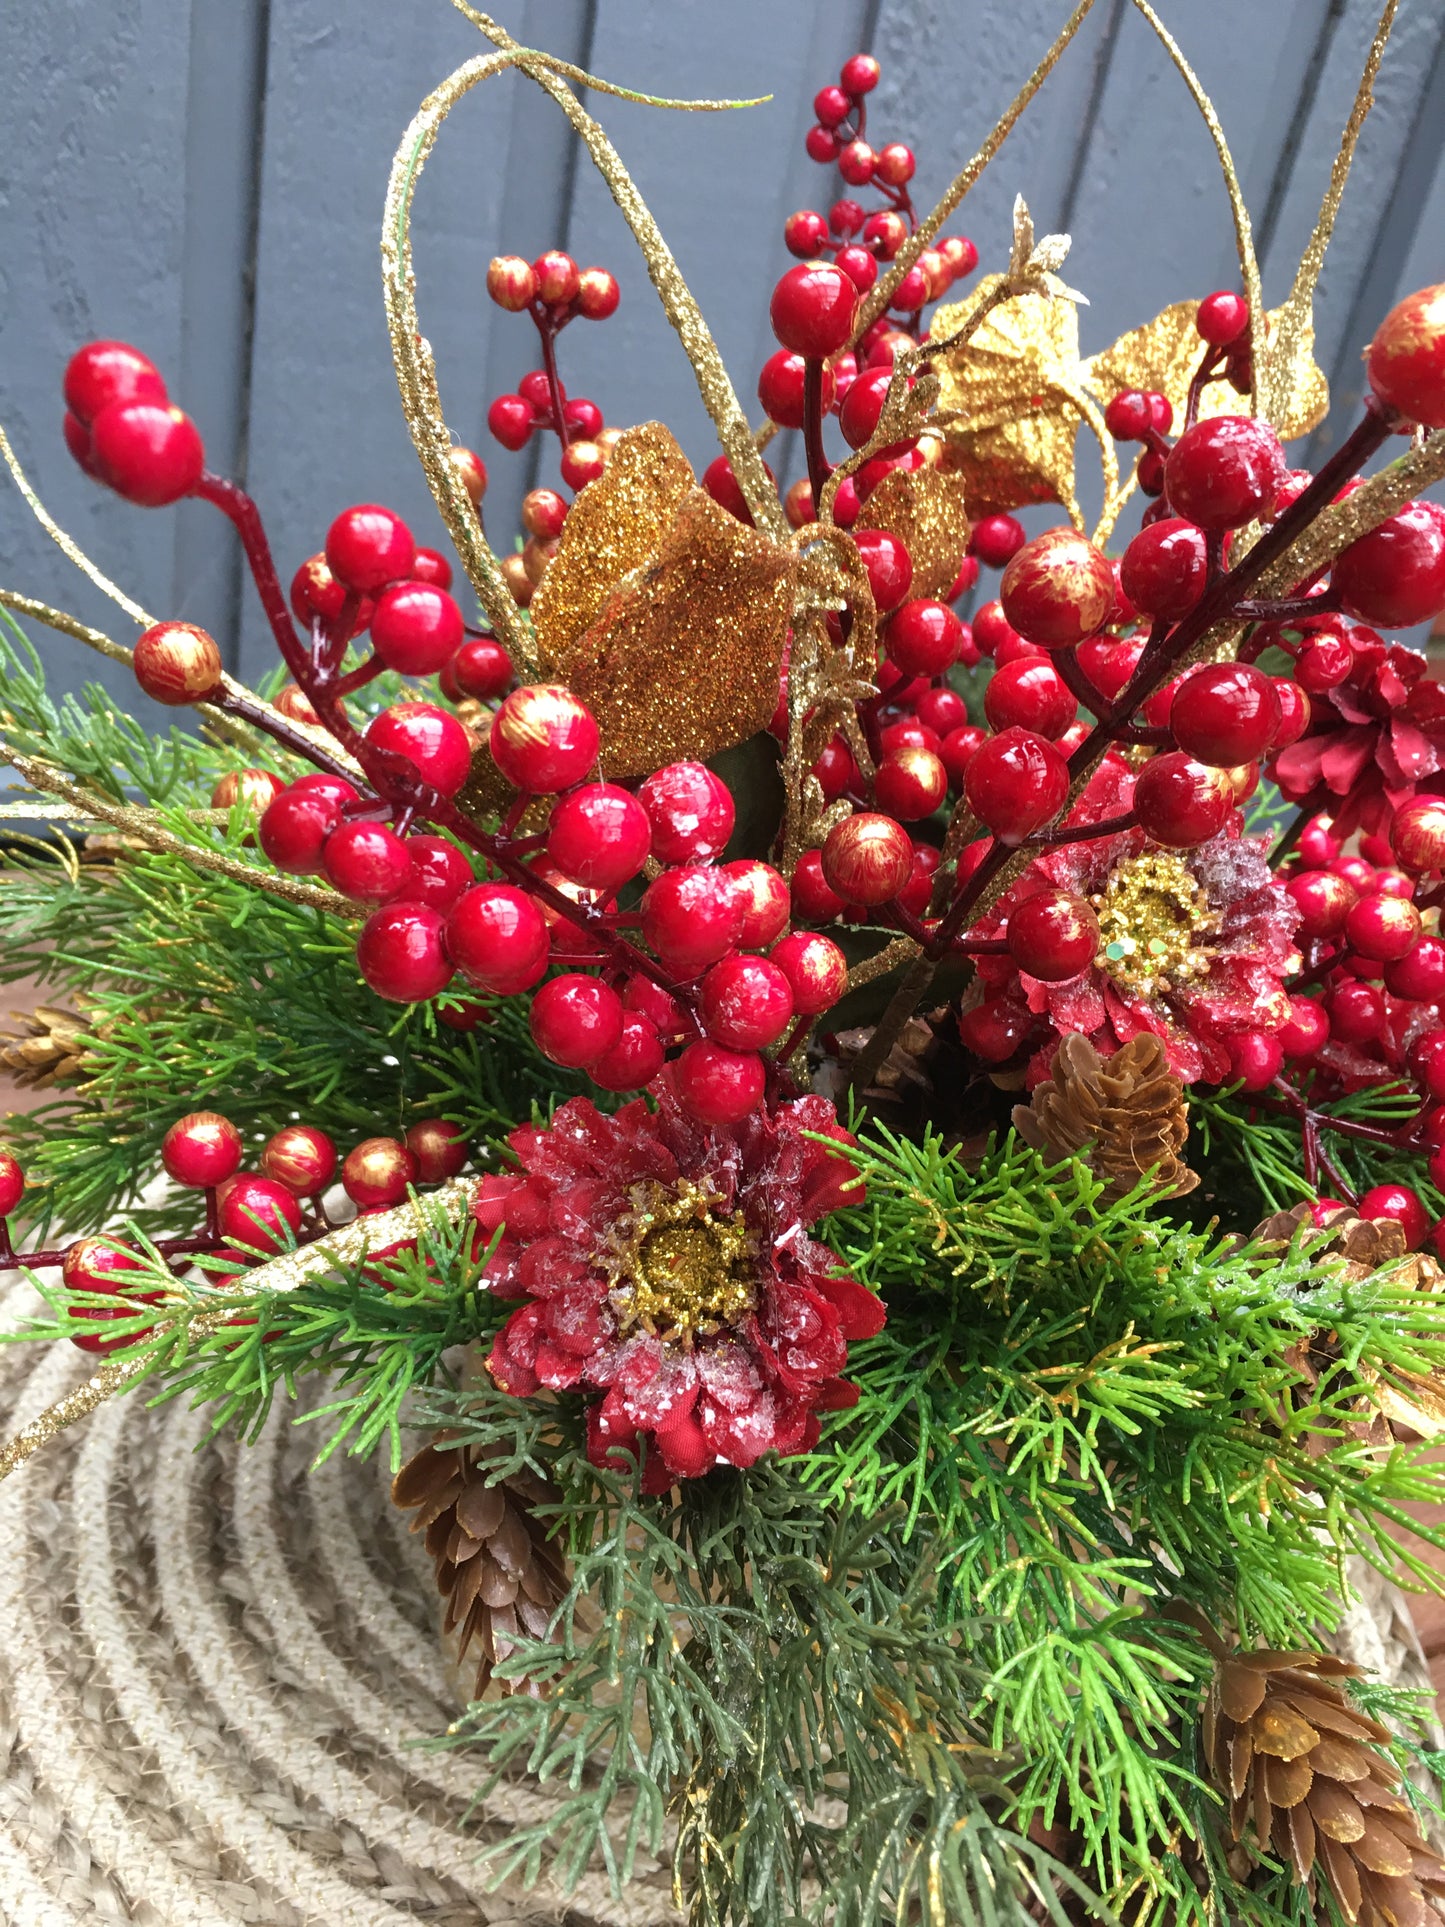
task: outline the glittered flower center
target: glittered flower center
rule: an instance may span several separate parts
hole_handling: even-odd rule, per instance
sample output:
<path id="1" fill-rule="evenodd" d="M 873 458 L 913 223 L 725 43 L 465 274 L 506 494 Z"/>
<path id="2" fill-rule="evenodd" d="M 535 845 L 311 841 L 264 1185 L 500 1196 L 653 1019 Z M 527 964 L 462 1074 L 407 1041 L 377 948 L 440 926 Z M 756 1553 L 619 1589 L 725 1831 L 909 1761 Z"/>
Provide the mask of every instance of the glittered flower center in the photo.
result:
<path id="1" fill-rule="evenodd" d="M 685 1182 L 671 1188 L 656 1184 L 636 1187 L 632 1195 L 633 1210 L 618 1225 L 610 1249 L 600 1255 L 613 1280 L 612 1301 L 622 1331 L 638 1325 L 660 1337 L 686 1345 L 740 1323 L 755 1303 L 755 1271 L 746 1230 L 740 1220 L 714 1216 L 718 1197 Z"/>
<path id="2" fill-rule="evenodd" d="M 1111 873 L 1104 890 L 1090 899 L 1099 917 L 1101 942 L 1096 961 L 1099 967 L 1118 982 L 1145 995 L 1200 979 L 1208 973 L 1213 953 L 1203 941 L 1220 927 L 1200 884 L 1181 857 L 1167 850 L 1150 850 L 1121 862 Z"/>

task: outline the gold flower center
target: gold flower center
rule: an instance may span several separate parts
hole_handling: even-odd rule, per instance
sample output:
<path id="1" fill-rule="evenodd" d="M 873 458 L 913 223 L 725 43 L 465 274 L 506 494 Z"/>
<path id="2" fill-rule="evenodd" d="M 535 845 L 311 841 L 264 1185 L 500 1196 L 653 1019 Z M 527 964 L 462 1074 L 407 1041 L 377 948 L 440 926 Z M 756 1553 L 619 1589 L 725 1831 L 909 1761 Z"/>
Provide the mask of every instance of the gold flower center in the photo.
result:
<path id="1" fill-rule="evenodd" d="M 638 1326 L 661 1338 L 689 1346 L 697 1339 L 738 1323 L 754 1306 L 756 1281 L 747 1232 L 740 1220 L 714 1216 L 720 1197 L 685 1180 L 670 1188 L 656 1183 L 635 1186 L 631 1194 L 632 1210 L 617 1222 L 598 1258 L 611 1279 L 611 1300 L 622 1330 Z"/>
<path id="2" fill-rule="evenodd" d="M 1104 890 L 1090 899 L 1099 917 L 1101 941 L 1096 963 L 1118 982 L 1139 993 L 1151 996 L 1163 987 L 1191 982 L 1207 975 L 1214 952 L 1200 940 L 1217 932 L 1218 919 L 1209 906 L 1205 891 L 1183 860 L 1170 850 L 1149 850 L 1121 862 L 1110 875 Z"/>

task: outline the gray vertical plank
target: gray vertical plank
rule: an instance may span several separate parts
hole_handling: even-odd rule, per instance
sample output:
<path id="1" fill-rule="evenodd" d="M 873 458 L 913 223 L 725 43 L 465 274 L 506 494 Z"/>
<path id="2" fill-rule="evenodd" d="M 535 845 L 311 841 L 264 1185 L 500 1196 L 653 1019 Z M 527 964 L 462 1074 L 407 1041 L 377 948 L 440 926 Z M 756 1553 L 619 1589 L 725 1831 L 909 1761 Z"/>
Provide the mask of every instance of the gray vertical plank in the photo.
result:
<path id="1" fill-rule="evenodd" d="M 284 576 L 321 545 L 331 518 L 349 502 L 380 499 L 404 514 L 423 543 L 438 543 L 443 534 L 407 433 L 395 384 L 381 298 L 379 236 L 385 187 L 393 153 L 422 99 L 452 70 L 487 47 L 473 27 L 449 7 L 352 6 L 340 18 L 331 0 L 272 0 L 249 431 L 249 480 L 267 521 Z M 496 246 L 508 161 L 509 100 L 522 83 L 508 75 L 473 90 L 448 119 L 419 183 L 412 224 L 421 324 L 437 354 L 442 401 L 457 435 L 474 431 L 483 410 L 490 329 L 507 322 L 485 297 L 485 267 Z M 275 664 L 275 649 L 248 595 L 242 622 L 242 672 L 254 677 Z M 504 9 L 505 25 L 520 28 L 523 9 Z"/>
<path id="2" fill-rule="evenodd" d="M 207 463 L 216 472 L 244 480 L 254 288 L 253 275 L 269 0 L 231 0 L 223 7 L 202 4 L 194 11 L 190 50 L 186 153 L 186 220 L 180 276 L 181 355 L 175 391 L 190 407 L 204 411 Z M 232 670 L 238 663 L 241 574 L 240 550 L 229 525 L 206 503 L 186 503 L 178 507 L 172 612 L 210 628 Z"/>
<path id="3" fill-rule="evenodd" d="M 865 9 L 810 0 L 783 9 L 762 0 L 685 11 L 662 0 L 638 0 L 626 6 L 602 4 L 593 40 L 592 69 L 601 77 L 656 94 L 734 98 L 774 95 L 765 105 L 718 114 L 675 114 L 604 96 L 588 102 L 609 130 L 702 307 L 744 407 L 757 418 L 756 378 L 771 343 L 765 316 L 773 282 L 789 261 L 781 242 L 781 223 L 791 208 L 814 201 L 800 144 L 810 120 L 806 103 L 857 44 Z M 612 268 L 622 285 L 622 305 L 607 323 L 575 323 L 563 338 L 559 356 L 570 392 L 590 395 L 617 426 L 655 418 L 667 421 L 699 468 L 718 450 L 684 353 L 664 318 L 635 245 L 599 177 L 584 156 L 579 166 L 568 231 L 569 247 L 579 260 Z M 535 363 L 530 342 L 510 366 L 512 382 Z M 542 480 L 555 478 L 555 460 L 548 450 Z"/>
<path id="4" fill-rule="evenodd" d="M 81 475 L 62 444 L 60 380 L 72 348 L 100 334 L 131 340 L 151 355 L 174 385 L 180 373 L 179 269 L 185 234 L 185 167 L 190 7 L 187 0 L 120 0 L 101 11 L 81 0 L 53 0 L 53 4 L 7 10 L 0 64 L 0 120 L 7 132 L 0 164 L 0 408 L 18 455 L 49 509 L 91 555 L 152 612 L 167 613 L 172 589 L 175 521 L 173 513 L 132 508 Z M 40 530 L 6 475 L 0 474 L 0 577 L 7 585 L 66 608 L 126 641 L 135 635 L 130 621 L 73 568 Z M 97 679 L 129 702 L 136 696 L 129 674 L 67 640 L 36 630 L 53 682 L 61 688 Z"/>

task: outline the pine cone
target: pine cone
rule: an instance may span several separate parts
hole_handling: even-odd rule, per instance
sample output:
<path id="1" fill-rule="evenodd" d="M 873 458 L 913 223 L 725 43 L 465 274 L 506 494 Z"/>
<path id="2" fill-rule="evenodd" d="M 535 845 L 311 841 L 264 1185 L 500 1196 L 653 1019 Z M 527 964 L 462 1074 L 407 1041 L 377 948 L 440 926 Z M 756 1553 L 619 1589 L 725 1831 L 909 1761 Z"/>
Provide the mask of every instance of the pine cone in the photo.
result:
<path id="1" fill-rule="evenodd" d="M 1345 1920 L 1360 1927 L 1436 1927 L 1445 1913 L 1445 1862 L 1427 1845 L 1408 1799 L 1400 1791 L 1401 1774 L 1375 1742 L 1389 1741 L 1389 1731 L 1349 1702 L 1339 1682 L 1365 1670 L 1326 1653 L 1253 1651 L 1220 1658 L 1205 1711 L 1203 1743 L 1209 1772 L 1230 1803 L 1231 1830 L 1237 1842 L 1251 1821 L 1256 1851 L 1278 1855 L 1314 1897 L 1317 1872 L 1322 1874 Z"/>
<path id="2" fill-rule="evenodd" d="M 460 1661 L 475 1640 L 480 1648 L 476 1685 L 478 1698 L 492 1680 L 494 1667 L 514 1650 L 518 1632 L 543 1637 L 568 1584 L 564 1560 L 533 1508 L 556 1495 L 546 1481 L 527 1473 L 487 1485 L 487 1460 L 475 1448 L 432 1442 L 413 1457 L 393 1479 L 392 1499 L 401 1509 L 416 1509 L 410 1530 L 426 1532 L 425 1547 L 434 1559 L 438 1589 L 446 1600 L 443 1633 L 459 1629 L 457 1651 Z M 498 1681 L 504 1692 L 536 1692 L 530 1682 Z"/>
<path id="3" fill-rule="evenodd" d="M 18 1086 L 41 1090 L 78 1081 L 85 1075 L 85 1052 L 93 1037 L 87 1019 L 83 1014 L 58 1007 L 40 1006 L 31 1012 L 11 1012 L 6 1029 L 0 1029 L 0 1072 L 8 1075 Z"/>
<path id="4" fill-rule="evenodd" d="M 1021 1137 L 1053 1163 L 1075 1155 L 1106 1181 L 1105 1202 L 1125 1196 L 1147 1174 L 1160 1197 L 1180 1196 L 1194 1189 L 1200 1179 L 1179 1157 L 1189 1134 L 1182 1082 L 1169 1071 L 1163 1043 L 1153 1033 L 1142 1033 L 1105 1060 L 1083 1035 L 1075 1033 L 1064 1037 L 1054 1058 L 1051 1080 L 1035 1088 L 1031 1104 L 1013 1107 L 1013 1122 Z"/>
<path id="5" fill-rule="evenodd" d="M 934 1089 L 928 1061 L 936 1054 L 939 1041 L 935 1023 L 944 1013 L 936 1012 L 929 1015 L 916 1013 L 908 1019 L 864 1095 L 872 1099 L 895 1097 L 909 1086 L 927 1094 Z M 836 1041 L 841 1062 L 849 1067 L 866 1048 L 874 1033 L 873 1025 L 837 1032 Z"/>
<path id="6" fill-rule="evenodd" d="M 1317 1255 L 1342 1257 L 1341 1274 L 1352 1283 L 1387 1265 L 1394 1267 L 1394 1275 L 1414 1289 L 1436 1290 L 1445 1278 L 1445 1271 L 1433 1257 L 1423 1253 L 1407 1253 L 1404 1230 L 1396 1220 L 1384 1218 L 1364 1219 L 1349 1209 L 1339 1209 L 1324 1221 L 1331 1236 L 1312 1248 Z M 1289 1209 L 1276 1212 L 1255 1227 L 1253 1241 L 1286 1246 L 1302 1226 L 1308 1230 L 1313 1216 L 1310 1204 L 1302 1202 Z"/>

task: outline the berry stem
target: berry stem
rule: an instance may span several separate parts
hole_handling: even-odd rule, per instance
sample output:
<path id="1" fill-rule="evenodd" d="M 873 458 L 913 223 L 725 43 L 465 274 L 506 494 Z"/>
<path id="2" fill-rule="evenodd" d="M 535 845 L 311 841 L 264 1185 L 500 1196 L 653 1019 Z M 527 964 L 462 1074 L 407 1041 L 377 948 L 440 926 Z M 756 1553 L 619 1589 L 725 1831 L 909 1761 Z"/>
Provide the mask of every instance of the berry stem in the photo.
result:
<path id="1" fill-rule="evenodd" d="M 550 314 L 537 303 L 532 311 L 540 338 L 544 369 L 550 394 L 553 417 L 552 425 L 564 452 L 569 446 L 569 426 L 565 418 L 564 405 L 555 352 L 556 325 Z"/>
<path id="2" fill-rule="evenodd" d="M 822 489 L 831 471 L 823 446 L 822 421 L 823 417 L 822 398 L 824 364 L 821 359 L 806 358 L 804 369 L 803 407 L 804 411 L 803 431 L 809 478 L 815 504 L 821 499 Z"/>
<path id="3" fill-rule="evenodd" d="M 301 681 L 300 668 L 304 655 L 275 566 L 261 516 L 253 499 L 240 486 L 204 470 L 191 493 L 218 508 L 236 528 L 265 614 L 283 658 L 294 679 Z"/>

